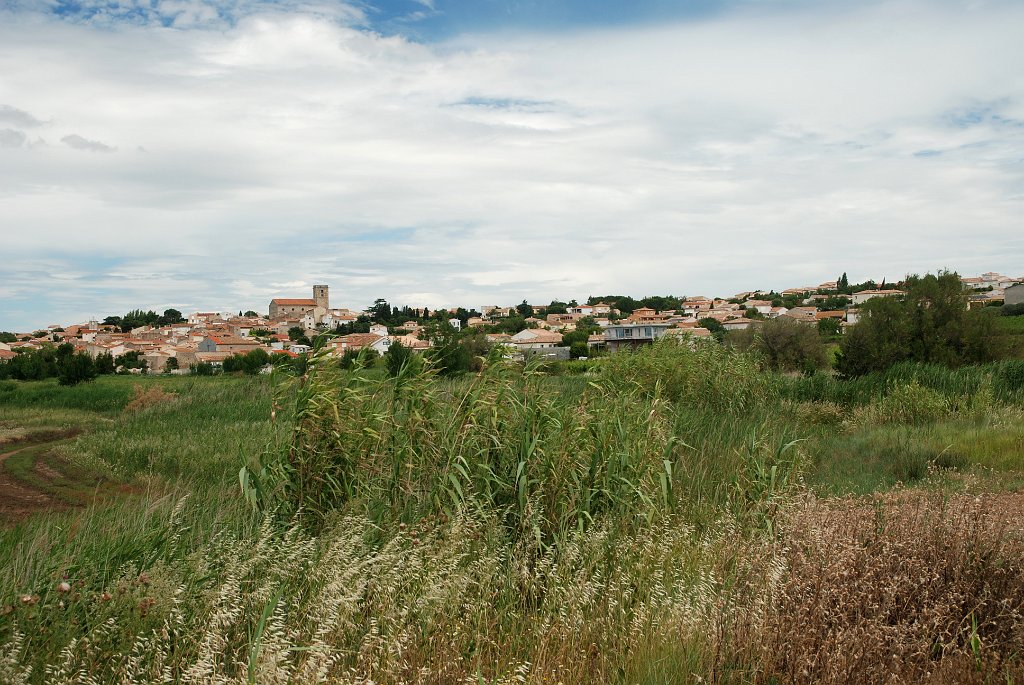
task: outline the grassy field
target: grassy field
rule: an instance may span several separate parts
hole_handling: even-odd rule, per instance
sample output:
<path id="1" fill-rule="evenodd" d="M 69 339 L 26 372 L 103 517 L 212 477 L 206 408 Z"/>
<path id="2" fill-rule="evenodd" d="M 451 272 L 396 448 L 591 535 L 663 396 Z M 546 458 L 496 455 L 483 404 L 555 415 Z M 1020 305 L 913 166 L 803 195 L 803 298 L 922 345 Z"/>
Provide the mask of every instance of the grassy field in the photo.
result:
<path id="1" fill-rule="evenodd" d="M 1021 369 L 1010 362 L 954 371 L 910 364 L 855 381 L 761 373 L 754 359 L 713 346 L 689 349 L 662 344 L 638 354 L 613 357 L 583 373 L 559 377 L 498 363 L 480 374 L 450 380 L 419 373 L 393 379 L 342 372 L 327 361 L 314 362 L 305 378 L 104 377 L 73 389 L 50 383 L 0 383 L 0 453 L 21 450 L 0 464 L 6 481 L 44 498 L 45 506 L 0 530 L 0 682 L 447 683 L 613 683 L 1021 682 L 1024 671 L 1024 561 L 1019 513 L 1024 509 L 1024 390 Z"/>

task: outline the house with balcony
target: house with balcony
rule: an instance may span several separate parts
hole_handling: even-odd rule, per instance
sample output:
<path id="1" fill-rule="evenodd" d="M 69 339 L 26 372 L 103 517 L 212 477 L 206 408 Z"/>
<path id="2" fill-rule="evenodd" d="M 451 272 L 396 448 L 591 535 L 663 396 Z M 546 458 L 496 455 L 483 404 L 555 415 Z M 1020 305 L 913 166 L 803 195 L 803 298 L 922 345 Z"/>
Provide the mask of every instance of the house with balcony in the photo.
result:
<path id="1" fill-rule="evenodd" d="M 604 331 L 605 340 L 608 350 L 613 352 L 625 348 L 632 348 L 651 344 L 656 340 L 664 336 L 670 327 L 668 323 L 658 322 L 641 323 L 637 322 L 626 322 L 608 326 Z"/>

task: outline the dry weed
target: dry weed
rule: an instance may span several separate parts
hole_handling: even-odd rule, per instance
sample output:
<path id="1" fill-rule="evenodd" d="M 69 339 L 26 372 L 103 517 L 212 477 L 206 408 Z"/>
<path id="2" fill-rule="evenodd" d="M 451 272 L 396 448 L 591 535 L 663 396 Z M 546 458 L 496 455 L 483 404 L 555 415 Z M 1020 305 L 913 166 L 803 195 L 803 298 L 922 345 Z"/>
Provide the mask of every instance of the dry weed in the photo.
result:
<path id="1" fill-rule="evenodd" d="M 1021 676 L 1018 655 L 1024 652 L 1024 548 L 1017 526 L 1023 500 L 1015 496 L 954 497 L 946 500 L 940 495 L 906 491 L 887 499 L 810 501 L 794 510 L 783 530 L 787 546 L 788 571 L 759 645 L 753 647 L 765 678 L 788 683 L 853 683 L 984 682 Z"/>
<path id="2" fill-rule="evenodd" d="M 176 401 L 177 397 L 176 393 L 164 391 L 160 386 L 153 386 L 144 390 L 141 385 L 135 385 L 133 389 L 135 394 L 125 407 L 125 412 L 135 412 Z"/>

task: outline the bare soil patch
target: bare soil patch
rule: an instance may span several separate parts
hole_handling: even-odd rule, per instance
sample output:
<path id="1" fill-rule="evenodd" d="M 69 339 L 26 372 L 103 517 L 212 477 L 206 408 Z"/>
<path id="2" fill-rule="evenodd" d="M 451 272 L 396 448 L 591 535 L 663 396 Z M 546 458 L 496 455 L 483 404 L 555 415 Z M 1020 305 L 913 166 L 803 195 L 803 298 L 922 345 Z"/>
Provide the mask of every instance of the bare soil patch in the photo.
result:
<path id="1" fill-rule="evenodd" d="M 64 508 L 63 504 L 51 495 L 10 475 L 4 467 L 5 462 L 10 458 L 23 451 L 32 448 L 28 446 L 0 454 L 0 521 L 7 522 L 16 522 L 37 511 Z"/>
<path id="2" fill-rule="evenodd" d="M 77 436 L 81 431 L 77 429 L 49 429 L 28 434 L 19 443 L 2 446 L 6 451 L 0 453 L 0 524 L 15 523 L 35 513 L 46 511 L 62 510 L 86 504 L 98 496 L 106 495 L 113 489 L 120 493 L 125 491 L 101 476 L 70 464 L 52 454 L 51 449 L 54 444 Z"/>

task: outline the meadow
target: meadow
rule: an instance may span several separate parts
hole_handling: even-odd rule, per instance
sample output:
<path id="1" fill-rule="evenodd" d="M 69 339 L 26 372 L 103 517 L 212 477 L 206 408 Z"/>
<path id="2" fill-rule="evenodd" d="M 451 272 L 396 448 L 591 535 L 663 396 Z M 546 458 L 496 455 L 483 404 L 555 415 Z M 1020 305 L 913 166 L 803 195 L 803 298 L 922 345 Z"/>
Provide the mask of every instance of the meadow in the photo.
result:
<path id="1" fill-rule="evenodd" d="M 45 498 L 49 505 L 8 519 L 0 539 L 0 682 L 21 683 L 454 683 L 670 683 L 1021 682 L 1024 678 L 1024 544 L 1020 523 L 1024 444 L 1024 363 L 1010 361 L 953 370 L 911 363 L 855 380 L 764 373 L 753 357 L 714 345 L 663 345 L 558 372 L 493 360 L 482 373 L 448 378 L 417 368 L 390 379 L 378 372 L 345 372 L 327 358 L 314 358 L 302 377 L 105 377 L 71 389 L 52 382 L 0 382 L 0 450 L 6 477 Z"/>

